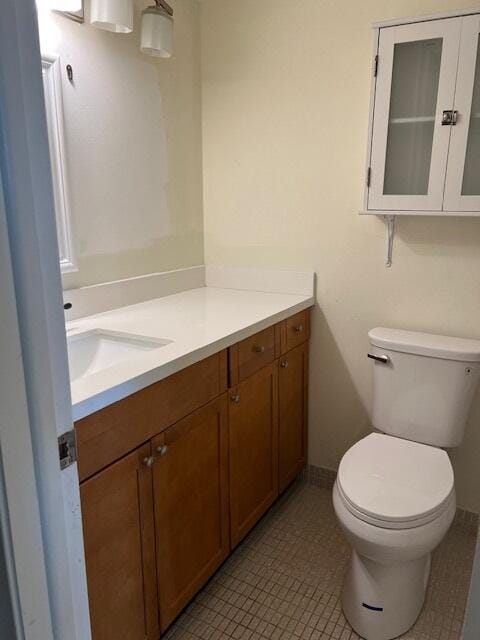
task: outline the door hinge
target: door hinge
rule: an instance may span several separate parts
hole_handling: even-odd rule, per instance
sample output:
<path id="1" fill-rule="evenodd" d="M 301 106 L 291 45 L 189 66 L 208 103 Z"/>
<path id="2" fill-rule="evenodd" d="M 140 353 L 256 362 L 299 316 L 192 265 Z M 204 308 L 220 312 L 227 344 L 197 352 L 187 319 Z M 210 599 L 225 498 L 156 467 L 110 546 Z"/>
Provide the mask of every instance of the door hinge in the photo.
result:
<path id="1" fill-rule="evenodd" d="M 380 56 L 376 55 L 374 61 L 374 77 L 377 77 L 378 71 L 379 57 Z"/>
<path id="2" fill-rule="evenodd" d="M 58 437 L 58 443 L 60 466 L 61 470 L 63 470 L 77 461 L 77 452 L 75 430 L 73 429 L 65 433 Z"/>
<path id="3" fill-rule="evenodd" d="M 370 187 L 371 181 L 371 171 L 372 173 L 371 167 L 368 167 L 367 172 L 366 183 L 367 187 Z"/>

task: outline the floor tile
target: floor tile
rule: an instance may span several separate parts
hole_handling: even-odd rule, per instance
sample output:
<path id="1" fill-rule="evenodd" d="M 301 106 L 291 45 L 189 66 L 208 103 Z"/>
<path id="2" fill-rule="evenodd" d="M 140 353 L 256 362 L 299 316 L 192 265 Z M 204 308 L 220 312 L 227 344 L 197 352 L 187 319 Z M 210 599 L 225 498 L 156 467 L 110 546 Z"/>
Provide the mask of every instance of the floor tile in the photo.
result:
<path id="1" fill-rule="evenodd" d="M 352 630 L 342 613 L 340 597 L 343 578 L 348 564 L 350 549 L 336 523 L 329 490 L 300 481 L 284 495 L 235 551 L 163 637 L 173 640 L 215 640 L 231 638 L 235 640 L 358 640 L 359 636 Z M 459 640 L 461 632 L 475 546 L 474 530 L 455 524 L 433 555 L 431 576 L 424 607 L 414 627 L 402 636 L 402 640 Z"/>

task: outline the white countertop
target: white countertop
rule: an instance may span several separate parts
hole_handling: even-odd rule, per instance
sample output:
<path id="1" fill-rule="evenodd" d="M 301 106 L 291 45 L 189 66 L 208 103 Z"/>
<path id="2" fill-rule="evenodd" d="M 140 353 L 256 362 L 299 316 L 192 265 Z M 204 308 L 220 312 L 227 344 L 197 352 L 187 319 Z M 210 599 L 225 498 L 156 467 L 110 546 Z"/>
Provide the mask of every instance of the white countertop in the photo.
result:
<path id="1" fill-rule="evenodd" d="M 74 422 L 215 353 L 314 304 L 313 296 L 206 287 L 202 287 L 110 311 L 67 322 L 67 334 L 96 328 L 108 331 L 125 332 L 157 339 L 172 340 L 170 344 L 134 357 L 129 360 L 72 382 L 71 388 Z"/>

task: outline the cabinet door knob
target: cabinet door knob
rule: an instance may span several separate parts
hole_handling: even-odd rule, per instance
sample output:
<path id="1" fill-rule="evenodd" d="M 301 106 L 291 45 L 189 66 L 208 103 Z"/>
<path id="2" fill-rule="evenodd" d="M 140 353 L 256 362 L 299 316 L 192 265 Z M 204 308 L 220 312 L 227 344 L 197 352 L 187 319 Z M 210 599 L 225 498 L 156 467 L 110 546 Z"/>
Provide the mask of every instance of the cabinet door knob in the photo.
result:
<path id="1" fill-rule="evenodd" d="M 303 332 L 303 328 L 304 328 L 302 324 L 297 324 L 299 325 L 295 325 L 293 328 L 296 333 L 299 333 Z"/>
<path id="2" fill-rule="evenodd" d="M 263 353 L 265 351 L 265 347 L 262 345 L 255 345 L 254 347 L 254 351 L 257 353 Z"/>
<path id="3" fill-rule="evenodd" d="M 156 448 L 156 452 L 162 457 L 163 457 L 167 454 L 168 450 L 168 446 L 166 445 L 162 445 Z"/>
<path id="4" fill-rule="evenodd" d="M 288 366 L 288 362 L 287 360 L 283 360 L 282 362 L 281 360 L 280 366 L 283 368 L 287 368 Z"/>
<path id="5" fill-rule="evenodd" d="M 232 402 L 238 404 L 240 400 L 240 396 L 238 395 L 232 395 L 231 398 Z"/>
<path id="6" fill-rule="evenodd" d="M 148 456 L 150 457 L 146 457 L 143 459 L 143 463 L 147 468 L 151 468 L 154 464 L 155 462 L 155 458 L 152 456 Z"/>

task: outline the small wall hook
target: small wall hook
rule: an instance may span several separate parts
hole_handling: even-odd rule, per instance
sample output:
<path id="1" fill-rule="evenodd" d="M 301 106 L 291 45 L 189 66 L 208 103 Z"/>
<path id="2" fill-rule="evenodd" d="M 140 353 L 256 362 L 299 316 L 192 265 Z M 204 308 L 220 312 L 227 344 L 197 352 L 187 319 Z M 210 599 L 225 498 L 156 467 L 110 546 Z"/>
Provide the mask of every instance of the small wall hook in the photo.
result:
<path id="1" fill-rule="evenodd" d="M 66 65 L 66 69 L 68 80 L 72 83 L 73 81 L 73 69 L 71 65 L 69 64 Z"/>

